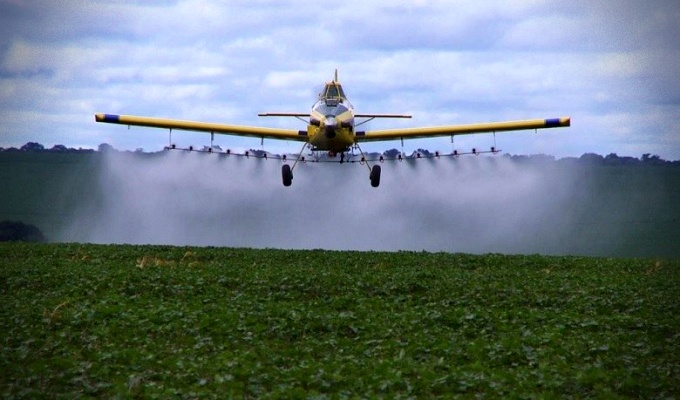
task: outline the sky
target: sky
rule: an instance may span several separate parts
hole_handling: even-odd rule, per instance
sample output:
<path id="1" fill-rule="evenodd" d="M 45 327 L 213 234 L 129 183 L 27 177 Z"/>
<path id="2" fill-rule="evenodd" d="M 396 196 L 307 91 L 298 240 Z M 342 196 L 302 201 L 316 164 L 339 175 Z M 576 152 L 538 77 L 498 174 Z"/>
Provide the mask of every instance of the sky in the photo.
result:
<path id="1" fill-rule="evenodd" d="M 463 137 L 407 141 L 404 145 L 407 152 L 417 148 L 445 151 L 495 146 L 509 154 L 546 154 L 558 157 L 577 157 L 588 152 L 638 157 L 647 152 L 668 160 L 680 160 L 680 23 L 680 4 L 675 0 L 575 0 L 559 2 L 538 0 L 498 1 L 368 1 L 350 0 L 331 2 L 268 0 L 104 1 L 88 0 L 42 1 L 0 0 L 0 147 L 18 147 L 32 140 L 49 148 L 58 144 L 76 148 L 96 148 L 104 142 L 120 149 L 159 151 L 170 141 L 165 130 L 94 123 L 94 113 L 130 114 L 204 121 L 305 129 L 304 123 L 295 119 L 257 117 L 258 111 L 308 112 L 324 82 L 331 79 L 335 68 L 349 98 L 359 113 L 412 113 L 411 120 L 384 120 L 369 122 L 368 129 L 438 125 L 571 116 L 572 127 Z M 261 148 L 275 152 L 297 152 L 300 144 L 223 136 L 215 141 L 223 148 Z M 175 132 L 171 140 L 179 145 L 208 145 L 206 134 Z M 401 147 L 400 142 L 368 143 L 365 150 L 378 151 Z"/>

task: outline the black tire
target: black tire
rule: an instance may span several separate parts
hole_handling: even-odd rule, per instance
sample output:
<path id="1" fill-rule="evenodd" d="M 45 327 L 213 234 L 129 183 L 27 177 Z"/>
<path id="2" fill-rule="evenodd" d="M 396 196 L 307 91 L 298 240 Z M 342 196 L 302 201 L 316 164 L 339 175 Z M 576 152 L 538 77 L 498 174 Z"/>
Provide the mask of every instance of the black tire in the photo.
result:
<path id="1" fill-rule="evenodd" d="M 282 175 L 283 185 L 287 187 L 291 186 L 292 182 L 293 176 L 290 165 L 286 164 L 284 164 L 282 168 Z"/>
<path id="2" fill-rule="evenodd" d="M 381 167 L 378 165 L 374 165 L 371 170 L 370 176 L 371 186 L 374 187 L 378 187 L 380 183 L 380 181 Z"/>

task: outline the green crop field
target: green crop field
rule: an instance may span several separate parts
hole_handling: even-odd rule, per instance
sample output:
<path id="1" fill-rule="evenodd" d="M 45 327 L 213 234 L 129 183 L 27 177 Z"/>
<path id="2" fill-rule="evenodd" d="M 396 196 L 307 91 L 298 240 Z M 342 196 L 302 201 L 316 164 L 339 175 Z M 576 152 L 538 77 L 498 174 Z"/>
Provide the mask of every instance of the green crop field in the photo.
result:
<path id="1" fill-rule="evenodd" d="M 535 398 L 677 398 L 680 394 L 680 261 L 527 256 L 476 255 L 406 252 L 398 253 L 262 250 L 152 246 L 120 246 L 0 243 L 0 369 L 0 392 L 3 398 L 69 398 L 80 397 L 165 398 L 331 398 L 357 397 L 416 398 L 437 396 Z"/>

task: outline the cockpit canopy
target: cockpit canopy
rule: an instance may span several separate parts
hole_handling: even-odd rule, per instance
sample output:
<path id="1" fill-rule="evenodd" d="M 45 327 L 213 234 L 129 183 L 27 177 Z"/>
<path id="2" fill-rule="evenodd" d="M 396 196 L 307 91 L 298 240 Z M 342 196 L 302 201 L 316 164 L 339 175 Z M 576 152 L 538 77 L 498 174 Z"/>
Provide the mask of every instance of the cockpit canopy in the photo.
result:
<path id="1" fill-rule="evenodd" d="M 336 81 L 326 83 L 324 90 L 320 94 L 320 100 L 323 99 L 327 100 L 328 99 L 343 100 L 347 100 L 341 85 Z"/>

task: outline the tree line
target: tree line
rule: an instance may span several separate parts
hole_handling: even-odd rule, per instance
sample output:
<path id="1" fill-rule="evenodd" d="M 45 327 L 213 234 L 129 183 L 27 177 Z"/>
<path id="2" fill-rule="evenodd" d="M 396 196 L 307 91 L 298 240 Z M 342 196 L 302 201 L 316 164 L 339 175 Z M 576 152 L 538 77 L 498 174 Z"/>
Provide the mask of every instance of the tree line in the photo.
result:
<path id="1" fill-rule="evenodd" d="M 532 155 L 514 155 L 504 154 L 504 157 L 508 157 L 517 162 L 543 162 L 554 161 L 586 165 L 619 166 L 671 166 L 680 167 L 680 160 L 670 161 L 660 158 L 660 156 L 649 153 L 642 154 L 640 158 L 628 156 L 620 156 L 615 153 L 611 153 L 605 156 L 594 153 L 586 153 L 579 157 L 569 157 L 558 159 L 552 156 L 542 154 Z M 100 144 L 97 149 L 69 148 L 61 144 L 55 145 L 49 149 L 37 142 L 29 142 L 18 148 L 13 147 L 7 148 L 0 147 L 0 153 L 5 152 L 58 153 L 93 153 L 98 152 L 102 153 L 110 151 L 119 151 L 109 144 L 105 143 Z M 391 149 L 382 153 L 383 156 L 392 158 L 400 154 L 400 150 L 396 149 Z M 419 149 L 415 152 L 424 155 L 434 154 L 426 149 Z M 144 153 L 143 148 L 137 148 L 134 153 Z M 252 155 L 263 151 L 261 150 L 251 149 Z M 373 155 L 381 153 L 369 153 Z"/>

